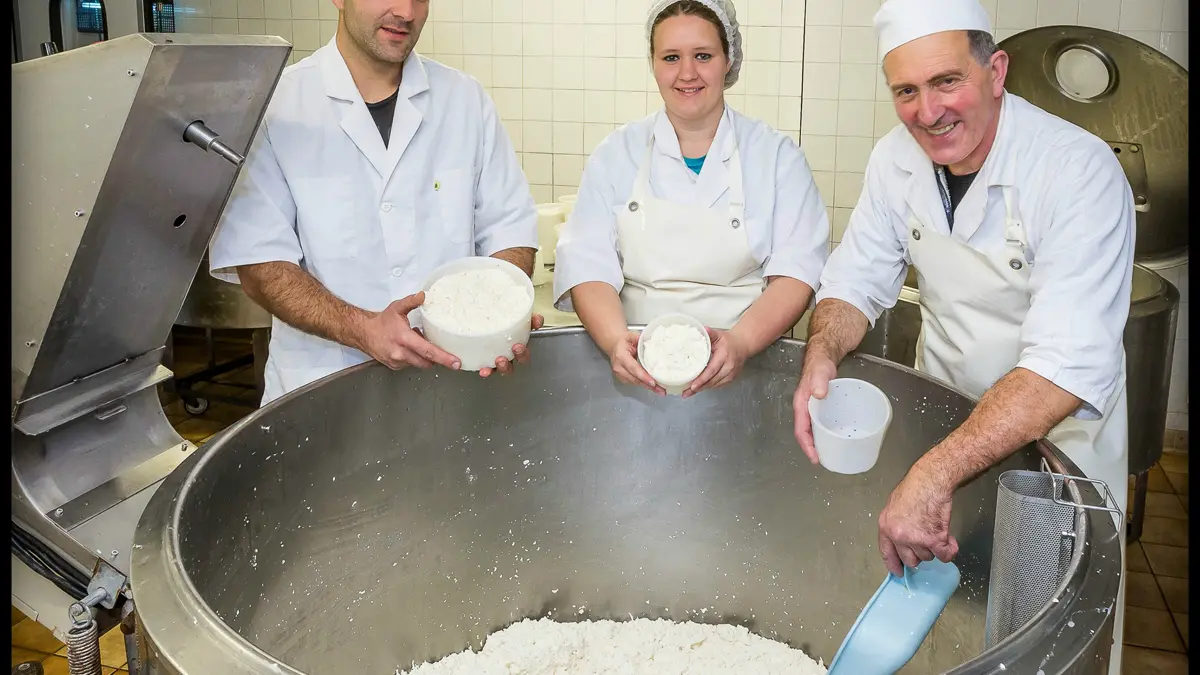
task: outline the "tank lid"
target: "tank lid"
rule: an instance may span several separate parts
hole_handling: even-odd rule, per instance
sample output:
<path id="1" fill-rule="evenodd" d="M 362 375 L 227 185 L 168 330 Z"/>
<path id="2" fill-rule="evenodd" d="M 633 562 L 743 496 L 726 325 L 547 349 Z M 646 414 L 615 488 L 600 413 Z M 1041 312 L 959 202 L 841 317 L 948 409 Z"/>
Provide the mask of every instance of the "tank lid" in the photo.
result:
<path id="1" fill-rule="evenodd" d="M 1137 233 L 1135 255 L 1140 263 L 1187 253 L 1188 165 L 1188 75 L 1185 69 L 1165 55 L 1132 38 L 1100 29 L 1077 26 L 1052 26 L 1023 31 L 999 43 L 1011 58 L 1005 89 L 1039 107 L 1089 131 L 1107 142 L 1119 159 L 1135 195 Z"/>

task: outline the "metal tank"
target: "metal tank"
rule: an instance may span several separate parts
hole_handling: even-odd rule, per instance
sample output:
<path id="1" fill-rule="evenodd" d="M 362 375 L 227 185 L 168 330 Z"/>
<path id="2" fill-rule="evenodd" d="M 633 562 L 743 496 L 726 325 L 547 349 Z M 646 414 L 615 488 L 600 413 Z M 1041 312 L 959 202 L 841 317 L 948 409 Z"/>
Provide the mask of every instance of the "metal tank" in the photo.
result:
<path id="1" fill-rule="evenodd" d="M 190 458 L 156 493 L 137 528 L 132 582 L 146 653 L 171 675 L 278 673 L 391 673 L 471 647 L 479 648 L 487 635 L 525 617 L 549 616 L 565 621 L 643 617 L 738 623 L 828 660 L 886 573 L 875 547 L 879 509 L 912 462 L 968 416 L 974 401 L 923 375 L 880 359 L 852 357 L 840 374 L 870 380 L 888 393 L 896 413 L 877 466 L 866 474 L 843 477 L 809 465 L 793 440 L 791 399 L 804 346 L 783 340 L 750 362 L 734 385 L 685 401 L 615 385 L 607 361 L 580 327 L 536 332 L 530 346 L 535 360 L 512 377 L 485 380 L 468 374 L 411 370 L 395 372 L 367 363 L 295 391 L 242 420 Z M 1103 674 L 1117 582 L 1119 553 L 1111 516 L 1089 510 L 1075 565 L 1064 579 L 1062 592 L 1022 632 L 983 653 L 997 475 L 1006 468 L 1036 469 L 1043 455 L 1059 470 L 1078 471 L 1056 449 L 1027 448 L 959 491 L 952 527 L 961 544 L 962 585 L 905 674 L 1023 672 Z"/>
<path id="2" fill-rule="evenodd" d="M 1149 471 L 1160 458 L 1163 450 L 1172 362 L 1179 308 L 1179 292 L 1174 286 L 1145 266 L 1138 264 L 1133 267 L 1129 318 L 1124 331 L 1129 411 L 1130 474 L 1136 477 L 1134 498 L 1130 507 L 1131 520 L 1129 538 L 1134 541 L 1141 535 Z M 911 267 L 896 306 L 883 312 L 856 352 L 884 358 L 907 365 L 915 363 L 917 338 L 921 329 L 920 296 L 914 272 Z"/>
<path id="3" fill-rule="evenodd" d="M 1136 261 L 1150 263 L 1188 253 L 1188 72 L 1167 56 L 1133 38 L 1105 30 L 1080 26 L 1047 26 L 1017 33 L 998 45 L 1011 56 L 1006 89 L 1045 110 L 1087 130 L 1107 142 L 1122 165 L 1134 193 L 1137 224 Z"/>

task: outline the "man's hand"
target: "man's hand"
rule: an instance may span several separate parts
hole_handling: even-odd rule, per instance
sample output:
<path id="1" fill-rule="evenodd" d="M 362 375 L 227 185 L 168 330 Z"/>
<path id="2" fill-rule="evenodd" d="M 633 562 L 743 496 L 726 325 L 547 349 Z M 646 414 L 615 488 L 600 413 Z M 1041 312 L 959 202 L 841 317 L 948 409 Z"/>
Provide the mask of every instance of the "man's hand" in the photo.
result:
<path id="1" fill-rule="evenodd" d="M 696 377 L 683 393 L 683 398 L 688 398 L 708 389 L 715 389 L 731 383 L 740 373 L 748 356 L 748 350 L 735 336 L 733 332 L 707 328 L 712 347 L 712 352 L 709 362 L 700 375 Z"/>
<path id="2" fill-rule="evenodd" d="M 937 558 L 943 562 L 950 562 L 958 552 L 957 540 L 949 534 L 953 488 L 945 486 L 942 482 L 922 469 L 919 462 L 909 472 L 893 492 L 879 518 L 879 548 L 889 573 L 902 578 L 904 566 L 915 568 L 921 562 Z"/>
<path id="3" fill-rule="evenodd" d="M 616 345 L 609 356 L 614 376 L 622 383 L 635 386 L 640 386 L 660 395 L 665 395 L 666 391 L 649 375 L 639 362 L 637 356 L 637 351 L 640 334 L 629 330 Z"/>
<path id="4" fill-rule="evenodd" d="M 381 312 L 369 314 L 361 326 L 356 347 L 376 360 L 395 370 L 411 365 L 425 369 L 437 364 L 456 370 L 462 365 L 456 357 L 430 343 L 410 325 L 408 314 L 424 302 L 424 293 L 420 292 L 395 301 Z"/>
<path id="5" fill-rule="evenodd" d="M 829 382 L 836 377 L 837 367 L 834 361 L 826 356 L 814 351 L 806 356 L 800 381 L 793 399 L 794 421 L 794 433 L 799 444 L 812 464 L 820 464 L 815 446 L 809 409 L 810 398 L 824 399 L 828 392 Z"/>
<path id="6" fill-rule="evenodd" d="M 484 378 L 489 376 L 494 372 L 498 372 L 502 375 L 506 375 L 512 373 L 514 369 L 514 361 L 503 357 L 499 357 L 495 361 L 496 365 L 495 369 L 491 368 L 484 368 L 479 371 L 480 376 Z M 529 364 L 529 358 L 528 347 L 523 344 L 517 344 L 513 346 L 513 352 L 516 363 L 525 364 Z M 544 324 L 542 315 L 534 314 L 531 320 L 531 330 L 539 330 Z"/>

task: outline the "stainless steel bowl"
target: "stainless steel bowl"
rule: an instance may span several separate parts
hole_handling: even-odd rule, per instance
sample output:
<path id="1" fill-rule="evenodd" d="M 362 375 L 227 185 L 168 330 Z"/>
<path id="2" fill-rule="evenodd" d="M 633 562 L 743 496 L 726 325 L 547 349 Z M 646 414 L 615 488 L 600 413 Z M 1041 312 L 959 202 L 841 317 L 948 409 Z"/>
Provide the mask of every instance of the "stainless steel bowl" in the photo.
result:
<path id="1" fill-rule="evenodd" d="M 532 340 L 533 363 L 514 376 L 488 379 L 443 371 L 390 371 L 373 363 L 344 371 L 279 399 L 240 422 L 197 454 L 159 488 L 138 526 L 132 576 L 143 642 L 162 672 L 195 675 L 254 673 L 356 673 L 385 675 L 480 644 L 488 634 L 522 618 L 550 615 L 561 620 L 643 617 L 738 623 L 829 661 L 862 607 L 886 575 L 876 547 L 878 515 L 888 494 L 915 460 L 966 417 L 974 401 L 913 370 L 867 356 L 850 358 L 840 373 L 874 382 L 893 400 L 894 420 L 875 469 L 860 476 L 840 476 L 809 465 L 793 440 L 792 398 L 804 345 L 785 339 L 749 363 L 736 384 L 686 401 L 615 386 L 607 361 L 580 328 L 539 331 Z M 1061 597 L 1022 631 L 982 656 L 997 476 L 1003 468 L 1036 468 L 1043 452 L 1058 470 L 1077 470 L 1050 446 L 1029 447 L 959 492 L 952 527 L 960 542 L 963 583 L 906 673 L 993 673 L 1002 662 L 1010 673 L 1101 673 L 1111 623 L 1103 611 L 1116 597 L 1116 569 L 1097 565 L 1096 556 L 1118 556 L 1111 518 L 1089 512 L 1080 561 Z"/>

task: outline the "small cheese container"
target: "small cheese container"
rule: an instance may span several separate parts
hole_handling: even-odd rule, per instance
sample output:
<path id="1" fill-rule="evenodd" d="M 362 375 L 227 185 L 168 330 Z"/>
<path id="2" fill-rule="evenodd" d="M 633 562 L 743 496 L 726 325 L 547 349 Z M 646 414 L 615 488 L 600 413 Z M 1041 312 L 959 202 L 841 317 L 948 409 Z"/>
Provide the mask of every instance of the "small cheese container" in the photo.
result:
<path id="1" fill-rule="evenodd" d="M 646 325 L 639 338 L 638 345 L 638 359 L 640 364 L 657 383 L 665 389 L 667 394 L 675 396 L 681 395 L 690 383 L 702 373 L 711 358 L 712 352 L 711 340 L 705 325 L 693 317 L 683 314 L 674 313 L 659 316 Z M 706 352 L 704 359 L 687 377 L 676 380 L 670 380 L 661 378 L 646 365 L 645 356 L 645 348 L 648 341 L 658 327 L 684 325 L 696 328 L 704 336 Z"/>
<path id="2" fill-rule="evenodd" d="M 528 306 L 519 320 L 503 329 L 486 334 L 463 335 L 439 324 L 426 312 L 422 312 L 425 336 L 432 344 L 459 358 L 462 371 L 478 371 L 484 368 L 496 368 L 496 358 L 514 359 L 513 346 L 517 344 L 528 344 L 534 303 L 534 288 L 530 279 L 521 269 L 506 261 L 489 257 L 466 257 L 449 262 L 435 269 L 426 279 L 421 289 L 427 293 L 435 282 L 447 275 L 479 269 L 499 269 L 525 288 L 528 296 Z"/>

